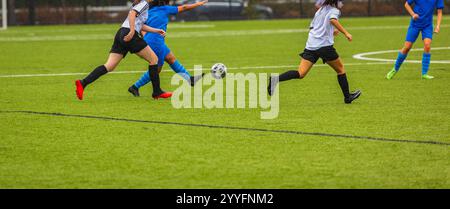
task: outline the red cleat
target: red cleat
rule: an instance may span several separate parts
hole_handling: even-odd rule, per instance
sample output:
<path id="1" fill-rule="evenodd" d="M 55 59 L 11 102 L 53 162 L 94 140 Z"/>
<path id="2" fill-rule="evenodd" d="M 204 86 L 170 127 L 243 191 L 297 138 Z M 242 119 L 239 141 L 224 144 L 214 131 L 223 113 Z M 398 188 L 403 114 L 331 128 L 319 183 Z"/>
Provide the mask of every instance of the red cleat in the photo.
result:
<path id="1" fill-rule="evenodd" d="M 83 100 L 83 97 L 84 89 L 83 85 L 82 85 L 80 80 L 78 80 L 75 82 L 76 88 L 76 93 L 79 100 Z"/>
<path id="2" fill-rule="evenodd" d="M 153 96 L 154 99 L 164 99 L 172 97 L 172 92 L 165 92 L 157 96 Z"/>

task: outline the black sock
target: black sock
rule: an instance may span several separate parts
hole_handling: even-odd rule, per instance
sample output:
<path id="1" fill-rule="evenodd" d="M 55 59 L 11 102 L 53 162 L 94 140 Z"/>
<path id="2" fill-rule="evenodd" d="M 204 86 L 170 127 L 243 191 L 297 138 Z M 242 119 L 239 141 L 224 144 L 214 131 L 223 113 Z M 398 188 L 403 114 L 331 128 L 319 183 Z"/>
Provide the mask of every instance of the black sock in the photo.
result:
<path id="1" fill-rule="evenodd" d="M 105 66 L 103 64 L 95 69 L 86 77 L 82 80 L 81 81 L 81 82 L 84 88 L 85 87 L 90 84 L 96 80 L 100 77 L 104 75 L 108 72 Z"/>
<path id="2" fill-rule="evenodd" d="M 349 86 L 347 79 L 346 74 L 341 74 L 343 75 L 338 75 L 338 81 L 343 93 L 345 98 L 349 98 L 350 97 Z"/>
<path id="3" fill-rule="evenodd" d="M 158 94 L 162 93 L 162 91 L 160 85 L 160 79 L 158 69 L 158 65 L 149 65 L 149 73 L 153 88 L 153 92 L 154 94 Z"/>
<path id="4" fill-rule="evenodd" d="M 300 75 L 298 71 L 288 71 L 280 75 L 279 76 L 279 80 L 280 82 L 289 80 L 294 79 L 299 79 L 300 77 Z"/>

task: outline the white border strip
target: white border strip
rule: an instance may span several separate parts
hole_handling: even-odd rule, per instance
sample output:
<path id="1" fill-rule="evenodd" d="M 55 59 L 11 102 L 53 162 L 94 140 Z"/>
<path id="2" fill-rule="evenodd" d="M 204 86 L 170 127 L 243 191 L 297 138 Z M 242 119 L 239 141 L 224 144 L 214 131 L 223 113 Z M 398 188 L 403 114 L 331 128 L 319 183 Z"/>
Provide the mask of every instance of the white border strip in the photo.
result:
<path id="1" fill-rule="evenodd" d="M 86 75 L 89 73 L 85 73 L 77 72 L 75 73 L 68 73 L 46 74 L 28 74 L 6 75 L 0 75 L 0 78 L 17 78 L 38 77 L 50 77 L 69 76 L 82 75 Z M 257 70 L 272 69 L 295 68 L 295 69 L 299 66 L 295 65 L 286 65 L 282 66 L 259 66 L 237 67 L 233 67 L 227 68 L 230 70 Z M 348 66 L 353 66 L 374 65 L 381 65 L 392 64 L 390 63 L 385 63 L 378 62 L 374 63 L 348 63 L 343 65 Z M 146 72 L 147 71 L 119 71 L 110 73 L 111 74 L 138 74 Z M 314 66 L 317 67 L 326 67 L 329 65 L 323 64 L 318 64 Z M 163 70 L 163 72 L 174 72 L 171 70 Z M 193 71 L 193 69 L 189 69 L 189 71 Z"/>
<path id="2" fill-rule="evenodd" d="M 285 34 L 308 33 L 310 29 L 267 29 L 265 30 L 229 30 L 197 31 L 175 32 L 170 32 L 167 34 L 167 38 L 189 38 L 212 37 L 224 37 L 243 36 L 268 35 Z M 0 42 L 19 42 L 42 41 L 66 41 L 101 40 L 109 40 L 114 38 L 114 33 L 90 34 L 62 35 L 37 35 L 30 31 L 31 35 L 25 36 L 27 35 L 16 36 L 18 35 L 10 36 L 4 36 L 0 37 Z M 375 30 L 398 29 L 405 29 L 409 26 L 370 26 L 368 27 L 349 27 L 348 30 Z M 450 27 L 450 25 L 442 25 L 441 28 L 445 28 Z"/>
<path id="3" fill-rule="evenodd" d="M 397 61 L 394 59 L 373 58 L 367 57 L 367 56 L 383 54 L 392 53 L 398 52 L 400 50 L 387 50 L 385 51 L 381 51 L 369 52 L 357 54 L 352 57 L 355 59 L 369 61 L 388 62 L 392 63 Z M 431 63 L 438 64 L 450 64 L 450 60 L 439 60 L 435 61 L 431 61 Z M 432 48 L 432 50 L 450 50 L 450 47 L 439 47 L 437 48 Z M 422 63 L 422 61 L 418 60 L 406 60 L 405 63 Z M 413 49 L 410 51 L 421 51 L 424 49 Z"/>

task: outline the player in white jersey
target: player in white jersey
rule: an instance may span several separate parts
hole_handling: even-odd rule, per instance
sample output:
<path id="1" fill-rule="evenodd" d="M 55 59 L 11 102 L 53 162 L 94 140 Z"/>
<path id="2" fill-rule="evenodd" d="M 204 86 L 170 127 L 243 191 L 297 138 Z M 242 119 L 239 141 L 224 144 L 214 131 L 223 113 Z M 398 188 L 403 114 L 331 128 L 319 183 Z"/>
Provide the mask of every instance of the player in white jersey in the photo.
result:
<path id="1" fill-rule="evenodd" d="M 153 98 L 157 99 L 160 98 L 167 98 L 171 97 L 172 93 L 161 90 L 158 69 L 158 59 L 156 55 L 143 39 L 139 36 L 140 30 L 155 33 L 165 36 L 165 31 L 163 30 L 153 28 L 144 24 L 148 17 L 149 2 L 152 0 L 134 0 L 128 16 L 116 34 L 107 62 L 93 70 L 87 77 L 81 80 L 77 80 L 75 83 L 76 87 L 76 93 L 79 100 L 83 100 L 84 89 L 90 84 L 107 73 L 113 71 L 127 54 L 128 52 L 135 53 L 140 57 L 146 60 L 149 64 L 148 68 L 153 86 Z"/>
<path id="2" fill-rule="evenodd" d="M 288 71 L 276 77 L 271 77 L 269 80 L 268 94 L 272 95 L 279 82 L 281 82 L 293 79 L 303 79 L 308 73 L 313 66 L 320 58 L 335 70 L 338 75 L 338 81 L 344 96 L 344 101 L 347 105 L 351 103 L 361 95 L 361 91 L 350 93 L 345 69 L 342 62 L 334 47 L 334 36 L 338 35 L 340 32 L 344 34 L 347 39 L 351 42 L 353 38 L 351 34 L 339 23 L 340 12 L 339 8 L 343 6 L 341 0 L 324 0 L 320 8 L 316 13 L 314 18 L 310 26 L 310 30 L 308 40 L 304 52 L 300 54 L 301 58 L 301 62 L 297 71 Z"/>

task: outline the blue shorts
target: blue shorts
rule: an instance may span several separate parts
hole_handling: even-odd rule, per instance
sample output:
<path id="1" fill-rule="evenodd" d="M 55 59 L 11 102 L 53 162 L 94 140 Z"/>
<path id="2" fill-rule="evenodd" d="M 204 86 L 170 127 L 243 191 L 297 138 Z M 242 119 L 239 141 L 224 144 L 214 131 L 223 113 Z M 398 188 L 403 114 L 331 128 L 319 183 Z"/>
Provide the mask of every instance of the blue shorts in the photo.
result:
<path id="1" fill-rule="evenodd" d="M 410 24 L 407 34 L 406 41 L 409 42 L 414 43 L 417 39 L 420 33 L 422 33 L 422 40 L 429 38 L 429 39 L 433 39 L 433 25 L 430 25 L 424 28 L 418 28 L 411 25 Z"/>
<path id="2" fill-rule="evenodd" d="M 148 44 L 153 51 L 154 51 L 158 58 L 158 66 L 161 67 L 164 65 L 165 59 L 168 54 L 170 54 L 171 50 L 169 49 L 165 43 L 160 43 L 148 42 Z"/>

